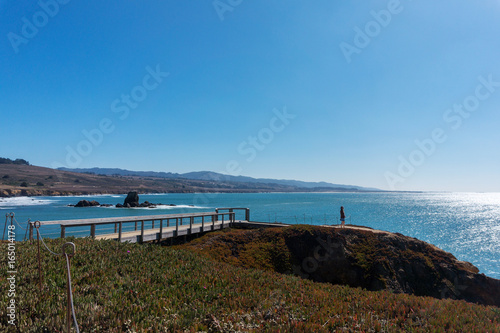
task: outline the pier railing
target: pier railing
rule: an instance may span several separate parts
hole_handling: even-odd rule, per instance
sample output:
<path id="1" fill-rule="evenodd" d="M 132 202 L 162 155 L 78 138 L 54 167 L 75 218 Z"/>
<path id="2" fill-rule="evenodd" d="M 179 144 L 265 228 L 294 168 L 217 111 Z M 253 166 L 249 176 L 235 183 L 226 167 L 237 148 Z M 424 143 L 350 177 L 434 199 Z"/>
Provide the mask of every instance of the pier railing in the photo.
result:
<path id="1" fill-rule="evenodd" d="M 232 213 L 236 210 L 244 210 L 245 212 L 245 221 L 250 221 L 250 209 L 248 208 L 244 208 L 238 207 L 236 208 L 232 207 L 230 208 L 216 208 L 216 213 L 217 213 L 222 210 L 226 210 L 230 212 L 228 213 Z"/>
<path id="2" fill-rule="evenodd" d="M 61 231 L 61 238 L 65 237 L 68 229 L 74 227 L 90 227 L 90 236 L 94 238 L 108 238 L 124 241 L 140 242 L 157 240 L 221 229 L 232 226 L 230 225 L 235 222 L 235 214 L 233 210 L 243 208 L 228 208 L 217 210 L 213 212 L 187 213 L 179 214 L 136 216 L 104 218 L 67 220 L 43 221 L 36 221 L 40 227 L 46 225 L 60 225 Z M 114 225 L 114 233 L 110 234 L 96 234 L 96 226 Z M 29 238 L 33 240 L 33 231 L 35 227 L 35 221 L 30 224 Z M 146 222 L 150 222 L 151 228 L 146 228 Z M 227 212 L 219 212 L 219 210 L 230 210 Z M 245 214 L 249 218 L 249 211 Z M 133 231 L 131 226 L 134 223 Z M 125 230 L 127 226 L 130 230 Z"/>

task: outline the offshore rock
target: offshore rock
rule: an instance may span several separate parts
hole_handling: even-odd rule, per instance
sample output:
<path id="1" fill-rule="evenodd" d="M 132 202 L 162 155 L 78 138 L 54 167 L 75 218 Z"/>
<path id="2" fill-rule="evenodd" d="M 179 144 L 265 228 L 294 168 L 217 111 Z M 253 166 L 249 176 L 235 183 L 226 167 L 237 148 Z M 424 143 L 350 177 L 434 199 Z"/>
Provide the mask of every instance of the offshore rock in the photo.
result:
<path id="1" fill-rule="evenodd" d="M 136 191 L 132 191 L 128 193 L 127 196 L 124 201 L 123 206 L 128 207 L 138 207 L 139 205 L 139 197 L 137 192 Z"/>
<path id="2" fill-rule="evenodd" d="M 77 207 L 87 207 L 100 206 L 100 203 L 94 200 L 90 201 L 86 200 L 81 200 L 74 206 Z"/>

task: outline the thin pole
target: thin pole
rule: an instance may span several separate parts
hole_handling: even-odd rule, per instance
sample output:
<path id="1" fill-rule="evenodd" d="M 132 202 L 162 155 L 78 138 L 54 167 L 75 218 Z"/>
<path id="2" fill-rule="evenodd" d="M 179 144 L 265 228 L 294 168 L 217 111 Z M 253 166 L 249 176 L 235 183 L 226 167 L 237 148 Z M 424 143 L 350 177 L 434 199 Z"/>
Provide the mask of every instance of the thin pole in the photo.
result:
<path id="1" fill-rule="evenodd" d="M 163 219 L 160 219 L 160 230 L 159 234 L 160 232 L 160 236 L 159 238 L 161 242 L 163 230 Z"/>
<path id="2" fill-rule="evenodd" d="M 41 282 L 42 284 L 41 266 L 40 244 L 40 235 L 39 231 L 40 221 L 36 221 L 35 222 L 35 227 L 37 230 L 37 234 L 38 252 L 38 263 L 39 281 L 39 286 L 40 294 L 42 291 L 42 287 Z M 38 226 L 37 227 L 37 222 L 38 222 Z"/>
<path id="3" fill-rule="evenodd" d="M 66 243 L 62 246 L 62 252 L 63 256 L 65 256 L 67 260 L 67 332 L 70 333 L 71 331 L 71 316 L 72 310 L 71 279 L 70 272 L 71 262 L 71 258 L 75 255 L 76 249 L 75 244 L 70 242 Z M 72 247 L 73 251 L 72 253 L 66 253 L 66 252 L 65 248 L 68 246 Z M 76 322 L 76 316 L 75 319 L 75 327 L 77 330 L 78 333 L 79 331 L 78 326 Z"/>
<path id="4" fill-rule="evenodd" d="M 6 220 L 5 221 L 3 235 L 2 240 L 4 240 L 6 228 L 7 226 L 9 214 L 7 212 L 6 216 Z"/>
<path id="5" fill-rule="evenodd" d="M 71 297 L 69 285 L 70 285 L 70 280 L 69 271 L 67 274 L 67 332 L 70 333 L 71 331 L 71 306 L 70 297 Z M 70 267 L 70 257 L 68 257 L 68 267 Z"/>

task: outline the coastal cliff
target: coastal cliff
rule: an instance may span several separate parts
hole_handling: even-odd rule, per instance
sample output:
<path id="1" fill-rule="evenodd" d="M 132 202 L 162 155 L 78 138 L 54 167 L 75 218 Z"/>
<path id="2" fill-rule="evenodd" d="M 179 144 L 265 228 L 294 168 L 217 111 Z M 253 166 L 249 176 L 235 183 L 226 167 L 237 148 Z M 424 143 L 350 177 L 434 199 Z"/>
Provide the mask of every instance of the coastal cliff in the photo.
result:
<path id="1" fill-rule="evenodd" d="M 470 263 L 457 260 L 453 255 L 425 242 L 407 236 L 360 227 L 355 227 L 342 229 L 329 227 L 303 226 L 252 230 L 234 230 L 207 235 L 184 246 L 219 260 L 228 262 L 238 266 L 271 270 L 281 273 L 298 275 L 316 282 L 326 282 L 354 287 L 360 287 L 373 291 L 384 290 L 421 296 L 429 296 L 440 299 L 447 298 L 457 299 L 479 304 L 500 306 L 500 281 L 480 274 L 478 269 Z"/>

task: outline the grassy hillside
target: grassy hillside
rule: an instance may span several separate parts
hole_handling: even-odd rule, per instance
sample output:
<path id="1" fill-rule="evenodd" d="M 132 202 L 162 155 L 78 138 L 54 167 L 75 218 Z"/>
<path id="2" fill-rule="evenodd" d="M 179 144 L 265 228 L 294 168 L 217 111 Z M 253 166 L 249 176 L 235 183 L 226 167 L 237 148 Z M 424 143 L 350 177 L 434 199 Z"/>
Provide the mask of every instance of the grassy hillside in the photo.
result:
<path id="1" fill-rule="evenodd" d="M 112 241 L 95 241 L 91 239 L 75 239 L 76 255 L 72 260 L 72 271 L 75 311 L 82 332 L 236 332 L 337 332 L 500 332 L 500 312 L 499 308 L 482 306 L 459 301 L 395 294 L 386 291 L 372 292 L 360 289 L 313 282 L 289 275 L 249 268 L 243 268 L 211 259 L 189 250 L 150 245 L 122 244 Z M 36 243 L 18 242 L 17 247 L 17 328 L 8 327 L 5 305 L 0 307 L 0 332 L 62 332 L 65 326 L 66 276 L 64 271 L 65 261 L 42 250 L 43 292 L 38 291 L 37 252 Z M 0 260 L 2 305 L 8 302 L 5 277 L 6 256 L 2 255 Z M 64 240 L 47 240 L 48 247 L 59 253 Z"/>
<path id="2" fill-rule="evenodd" d="M 387 290 L 392 292 L 434 297 L 460 299 L 479 304 L 500 306 L 500 280 L 491 278 L 479 273 L 478 269 L 470 263 L 457 260 L 453 255 L 423 241 L 402 235 L 363 227 L 334 228 L 305 225 L 299 225 L 283 228 L 243 230 L 234 229 L 215 233 L 210 233 L 183 246 L 220 261 L 247 268 L 255 268 L 275 271 L 280 273 L 293 274 L 318 282 L 327 282 L 355 287 L 361 287 L 371 291 Z"/>

